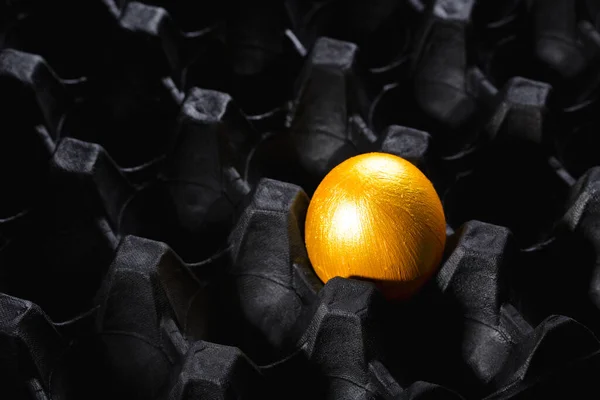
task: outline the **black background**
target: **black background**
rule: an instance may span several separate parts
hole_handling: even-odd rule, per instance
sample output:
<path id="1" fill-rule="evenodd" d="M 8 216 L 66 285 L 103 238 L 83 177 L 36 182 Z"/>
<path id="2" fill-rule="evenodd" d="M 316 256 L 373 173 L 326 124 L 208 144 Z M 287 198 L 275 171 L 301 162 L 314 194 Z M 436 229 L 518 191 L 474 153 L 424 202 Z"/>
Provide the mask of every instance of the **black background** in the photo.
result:
<path id="1" fill-rule="evenodd" d="M 143 3 L 121 0 L 3 0 L 0 7 L 0 399 L 419 399 L 598 398 L 600 351 L 600 169 L 598 93 L 600 81 L 600 2 L 593 0 L 251 0 L 244 1 L 148 0 Z M 430 178 L 442 200 L 448 224 L 446 252 L 438 274 L 410 302 L 388 303 L 370 282 L 337 278 L 323 285 L 313 273 L 304 245 L 304 220 L 311 193 L 329 170 L 350 156 L 371 151 L 389 152 L 410 160 Z"/>

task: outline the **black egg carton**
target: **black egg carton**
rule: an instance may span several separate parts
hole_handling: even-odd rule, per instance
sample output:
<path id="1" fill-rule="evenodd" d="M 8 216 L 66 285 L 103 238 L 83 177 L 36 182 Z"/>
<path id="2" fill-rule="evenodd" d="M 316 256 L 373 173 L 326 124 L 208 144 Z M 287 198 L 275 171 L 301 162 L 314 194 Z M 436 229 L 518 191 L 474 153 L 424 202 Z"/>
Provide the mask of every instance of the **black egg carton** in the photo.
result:
<path id="1" fill-rule="evenodd" d="M 600 43 L 598 2 L 557 0 L 299 0 L 195 1 L 57 0 L 17 0 L 0 2 L 0 296 L 0 399 L 479 399 L 597 398 L 600 394 L 600 172 L 597 144 Z M 313 272 L 304 243 L 304 221 L 311 194 L 330 169 L 349 157 L 376 150 L 404 157 L 428 175 L 443 202 L 449 236 L 440 270 L 414 298 L 402 303 L 388 302 L 371 282 L 336 277 L 324 285 Z"/>

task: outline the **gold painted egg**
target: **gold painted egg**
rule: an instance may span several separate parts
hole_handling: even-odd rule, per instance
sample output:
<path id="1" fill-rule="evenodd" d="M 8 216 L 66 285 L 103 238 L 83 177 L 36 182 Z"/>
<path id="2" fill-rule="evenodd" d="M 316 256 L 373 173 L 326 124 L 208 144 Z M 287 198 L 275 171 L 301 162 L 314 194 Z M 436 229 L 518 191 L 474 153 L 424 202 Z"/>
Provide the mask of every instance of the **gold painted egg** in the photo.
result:
<path id="1" fill-rule="evenodd" d="M 446 238 L 445 218 L 441 202 L 431 182 L 417 167 L 400 157 L 384 153 L 366 153 L 346 160 L 331 170 L 316 189 L 308 208 L 305 229 L 305 240 L 309 258 L 318 277 L 324 282 L 336 276 L 372 280 L 379 286 L 388 299 L 404 299 L 414 295 L 436 271 L 442 257 Z"/>

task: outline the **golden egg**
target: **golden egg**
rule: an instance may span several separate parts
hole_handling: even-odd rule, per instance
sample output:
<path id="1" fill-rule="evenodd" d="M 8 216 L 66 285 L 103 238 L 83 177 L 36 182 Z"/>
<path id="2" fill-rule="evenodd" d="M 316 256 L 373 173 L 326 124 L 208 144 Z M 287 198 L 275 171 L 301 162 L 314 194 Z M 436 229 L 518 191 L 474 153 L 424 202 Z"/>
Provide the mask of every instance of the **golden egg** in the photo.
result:
<path id="1" fill-rule="evenodd" d="M 405 299 L 417 292 L 420 288 L 435 272 L 441 260 L 446 240 L 446 228 L 444 212 L 439 198 L 432 184 L 417 167 L 400 157 L 383 153 L 367 153 L 350 158 L 337 166 L 325 177 L 316 190 L 310 202 L 306 218 L 305 239 L 309 258 L 318 277 L 324 282 L 334 277 L 356 278 L 374 281 L 388 299 Z"/>

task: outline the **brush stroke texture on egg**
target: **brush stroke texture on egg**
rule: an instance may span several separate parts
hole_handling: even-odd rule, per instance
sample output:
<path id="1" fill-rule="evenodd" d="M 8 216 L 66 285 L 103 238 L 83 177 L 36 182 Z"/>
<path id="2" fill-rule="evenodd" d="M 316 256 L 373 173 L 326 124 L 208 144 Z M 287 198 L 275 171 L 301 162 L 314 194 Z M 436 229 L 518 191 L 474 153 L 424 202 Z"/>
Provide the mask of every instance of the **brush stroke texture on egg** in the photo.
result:
<path id="1" fill-rule="evenodd" d="M 387 298 L 406 298 L 415 293 L 436 270 L 441 260 L 446 238 L 445 218 L 440 200 L 432 184 L 419 169 L 409 162 L 394 155 L 382 153 L 367 153 L 349 159 L 338 165 L 324 178 L 313 195 L 306 218 L 305 239 L 309 258 L 317 275 L 324 283 L 336 276 L 366 279 L 377 282 Z"/>

